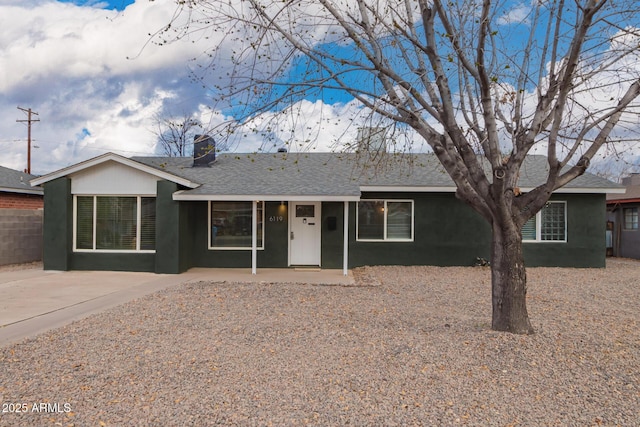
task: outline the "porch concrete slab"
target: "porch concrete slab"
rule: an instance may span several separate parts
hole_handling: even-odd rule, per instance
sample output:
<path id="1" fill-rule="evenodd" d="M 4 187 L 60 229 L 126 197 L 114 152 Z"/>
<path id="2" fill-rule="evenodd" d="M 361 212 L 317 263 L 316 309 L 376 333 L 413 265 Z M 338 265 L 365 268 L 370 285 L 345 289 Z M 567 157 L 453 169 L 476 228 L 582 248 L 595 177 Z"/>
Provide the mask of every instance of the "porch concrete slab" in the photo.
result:
<path id="1" fill-rule="evenodd" d="M 339 285 L 354 285 L 353 275 L 344 276 L 342 270 L 259 269 L 256 275 L 252 275 L 250 269 L 217 269 L 195 268 L 177 275 L 131 272 L 95 271 L 80 271 L 58 272 L 33 269 L 13 271 L 0 271 L 0 347 L 86 317 L 90 315 L 141 297 L 170 286 L 193 281 L 218 281 L 249 283 L 297 283 Z"/>

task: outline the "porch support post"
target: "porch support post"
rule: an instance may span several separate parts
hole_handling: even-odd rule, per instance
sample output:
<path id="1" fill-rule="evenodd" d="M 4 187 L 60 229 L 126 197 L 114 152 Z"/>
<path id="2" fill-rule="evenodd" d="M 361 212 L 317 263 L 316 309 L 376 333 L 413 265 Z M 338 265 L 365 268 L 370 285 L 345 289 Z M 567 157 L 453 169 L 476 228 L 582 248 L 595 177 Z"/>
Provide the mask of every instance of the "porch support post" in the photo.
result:
<path id="1" fill-rule="evenodd" d="M 343 243 L 343 275 L 346 276 L 348 275 L 348 256 L 349 226 L 349 202 L 344 200 L 344 220 L 343 218 L 344 227 L 343 234 L 344 232 Z"/>
<path id="2" fill-rule="evenodd" d="M 258 224 L 257 215 L 257 203 L 254 199 L 252 202 L 252 245 L 251 249 L 252 257 L 252 275 L 256 275 L 257 271 L 257 222 Z"/>

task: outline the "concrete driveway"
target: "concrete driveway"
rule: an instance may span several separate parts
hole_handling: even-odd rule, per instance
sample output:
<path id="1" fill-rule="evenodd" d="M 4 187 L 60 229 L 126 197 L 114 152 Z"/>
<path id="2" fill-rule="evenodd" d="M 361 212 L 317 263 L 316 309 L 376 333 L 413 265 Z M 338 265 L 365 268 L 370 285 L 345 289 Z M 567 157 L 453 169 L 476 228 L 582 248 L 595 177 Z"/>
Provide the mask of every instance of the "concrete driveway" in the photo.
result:
<path id="1" fill-rule="evenodd" d="M 212 269 L 196 268 L 178 275 L 162 275 L 150 273 L 99 271 L 81 271 L 59 272 L 30 269 L 14 271 L 0 271 L 0 347 L 57 327 L 62 326 L 90 315 L 127 302 L 167 287 L 191 281 L 267 282 L 310 283 L 322 284 L 351 285 L 355 282 L 350 274 L 344 277 L 341 270 L 300 271 L 293 269 L 259 269 L 257 275 L 251 275 L 249 269 Z"/>

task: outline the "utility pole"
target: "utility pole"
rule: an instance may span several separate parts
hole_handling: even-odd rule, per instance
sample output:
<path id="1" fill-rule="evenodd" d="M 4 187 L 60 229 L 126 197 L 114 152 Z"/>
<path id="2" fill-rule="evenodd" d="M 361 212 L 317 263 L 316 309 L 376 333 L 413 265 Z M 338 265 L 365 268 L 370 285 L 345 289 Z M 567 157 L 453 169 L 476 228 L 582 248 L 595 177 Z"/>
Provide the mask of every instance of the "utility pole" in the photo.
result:
<path id="1" fill-rule="evenodd" d="M 26 122 L 28 129 L 28 138 L 27 142 L 28 146 L 27 155 L 28 153 L 27 163 L 27 167 L 26 172 L 30 174 L 31 172 L 31 126 L 32 122 L 39 122 L 39 119 L 32 119 L 32 115 L 37 115 L 39 113 L 33 112 L 31 108 L 25 109 L 26 108 L 16 107 L 26 113 L 28 118 L 25 120 L 16 120 L 16 122 Z"/>

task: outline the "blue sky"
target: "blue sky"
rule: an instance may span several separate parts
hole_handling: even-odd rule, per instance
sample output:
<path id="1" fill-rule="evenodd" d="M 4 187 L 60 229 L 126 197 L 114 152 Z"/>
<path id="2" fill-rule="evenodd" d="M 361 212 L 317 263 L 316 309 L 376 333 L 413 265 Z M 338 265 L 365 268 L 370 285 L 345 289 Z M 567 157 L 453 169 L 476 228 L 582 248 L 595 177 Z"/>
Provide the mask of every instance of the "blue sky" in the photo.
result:
<path id="1" fill-rule="evenodd" d="M 32 125 L 32 173 L 43 174 L 111 151 L 127 156 L 156 154 L 155 117 L 194 115 L 208 128 L 215 127 L 230 110 L 216 110 L 208 91 L 190 77 L 190 69 L 198 69 L 191 59 L 202 57 L 204 51 L 217 42 L 211 38 L 191 39 L 161 47 L 149 42 L 149 35 L 167 25 L 177 6 L 173 0 L 87 0 L 1 0 L 0 5 L 0 69 L 12 71 L 0 75 L 0 135 L 0 165 L 20 170 L 26 169 L 26 125 L 15 121 L 25 119 L 25 114 L 16 107 L 29 108 L 38 113 L 39 122 Z M 298 121 L 289 131 L 275 138 L 275 145 L 294 136 L 306 139 L 328 136 L 314 148 L 326 152 L 335 139 L 332 135 L 344 134 L 344 128 L 332 126 L 329 133 L 318 127 L 312 130 Z M 302 104 L 303 111 L 310 117 L 322 117 L 327 121 L 337 121 L 350 107 L 338 102 L 334 105 L 319 103 L 313 99 Z M 247 137 L 230 147 L 236 151 L 249 152 L 265 147 L 261 135 L 246 131 Z M 219 41 L 224 51 L 225 41 Z M 269 149 L 277 148 L 270 142 Z"/>
<path id="2" fill-rule="evenodd" d="M 0 74 L 0 165 L 21 170 L 26 167 L 26 125 L 15 121 L 25 119 L 24 113 L 15 107 L 32 108 L 40 121 L 33 124 L 32 172 L 42 174 L 112 151 L 127 156 L 156 154 L 155 116 L 194 115 L 211 129 L 221 122 L 234 110 L 216 108 L 209 92 L 191 78 L 190 70 L 199 70 L 194 58 L 203 58 L 203 53 L 213 45 L 219 45 L 222 58 L 233 49 L 232 42 L 213 33 L 162 46 L 149 42 L 149 35 L 164 27 L 172 17 L 176 7 L 174 0 L 0 0 L 0 70 L 10 71 Z M 291 115 L 291 122 L 275 136 L 276 143 L 297 139 L 318 141 L 312 149 L 322 152 L 334 148 L 337 140 L 354 134 L 358 127 L 348 120 L 358 108 L 341 92 L 326 90 L 321 93 L 310 94 L 299 104 L 300 116 Z M 230 148 L 244 152 L 265 148 L 261 135 L 247 130 L 245 139 Z M 518 19 L 526 3 L 514 3 L 509 15 Z M 226 70 L 223 66 L 207 79 L 224 79 Z M 519 33 L 516 26 L 511 26 L 511 41 L 517 44 Z M 348 56 L 350 47 L 332 47 Z"/>
<path id="3" fill-rule="evenodd" d="M 66 3 L 71 3 L 80 6 L 97 7 L 105 9 L 116 10 L 121 11 L 125 9 L 127 5 L 133 4 L 136 0 L 58 0 L 59 2 Z"/>
<path id="4" fill-rule="evenodd" d="M 0 70 L 11 70 L 0 74 L 0 135 L 0 165 L 20 170 L 26 168 L 26 125 L 15 121 L 27 118 L 17 107 L 32 108 L 40 121 L 32 124 L 32 171 L 41 174 L 111 151 L 127 156 L 155 154 L 154 117 L 174 112 L 199 115 L 207 121 L 207 93 L 189 79 L 189 59 L 202 53 L 204 46 L 191 43 L 178 43 L 162 47 L 148 43 L 150 34 L 165 26 L 175 10 L 174 1 L 124 0 L 96 1 L 4 0 L 0 2 Z"/>

